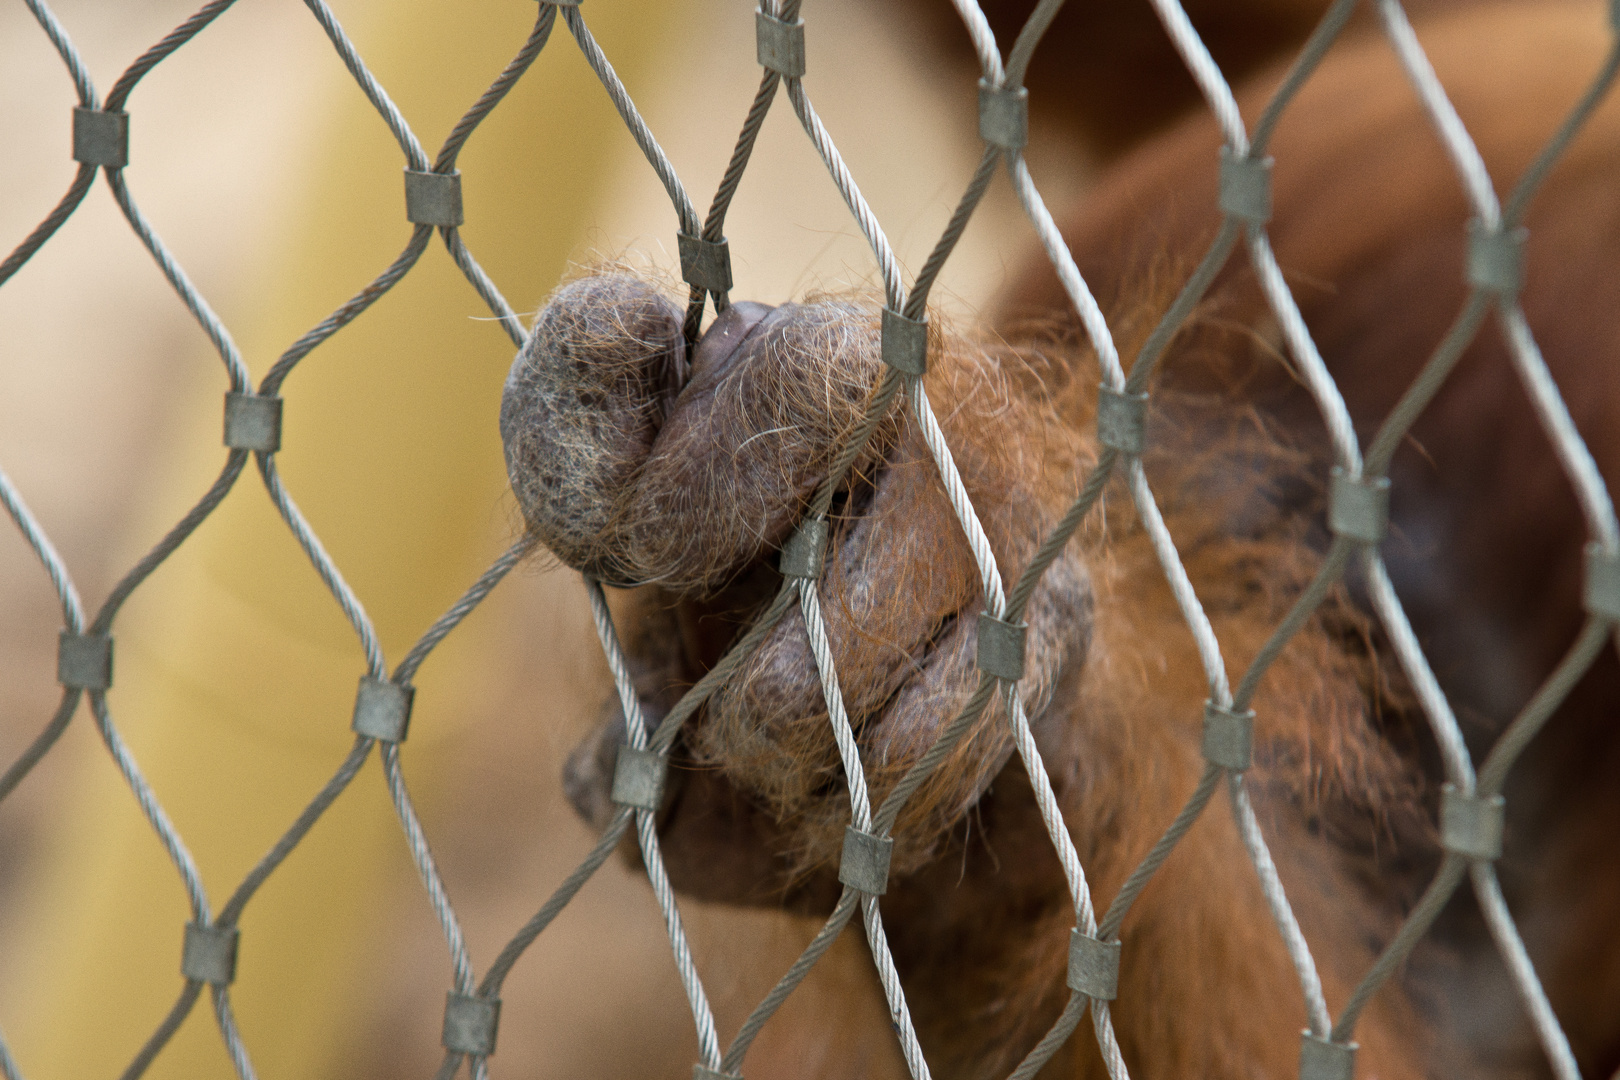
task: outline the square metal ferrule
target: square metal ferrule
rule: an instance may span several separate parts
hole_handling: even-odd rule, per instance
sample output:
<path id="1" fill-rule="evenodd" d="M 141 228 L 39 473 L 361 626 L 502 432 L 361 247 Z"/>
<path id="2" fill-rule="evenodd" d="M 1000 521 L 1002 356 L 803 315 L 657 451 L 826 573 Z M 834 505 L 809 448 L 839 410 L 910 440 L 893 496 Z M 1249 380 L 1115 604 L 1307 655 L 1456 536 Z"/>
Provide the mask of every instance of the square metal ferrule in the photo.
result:
<path id="1" fill-rule="evenodd" d="M 1201 751 L 1206 760 L 1224 768 L 1239 771 L 1247 770 L 1252 763 L 1253 724 L 1254 714 L 1252 710 L 1237 712 L 1221 706 L 1211 701 L 1205 701 Z"/>
<path id="2" fill-rule="evenodd" d="M 677 236 L 678 249 L 682 278 L 691 286 L 716 294 L 729 293 L 733 283 L 728 241 L 723 238 L 718 241 L 711 241 L 681 231 Z"/>
<path id="3" fill-rule="evenodd" d="M 1145 446 L 1145 420 L 1148 395 L 1115 390 L 1103 383 L 1099 388 L 1099 394 L 1096 418 L 1099 442 L 1106 447 L 1110 447 L 1129 455 L 1141 455 Z"/>
<path id="4" fill-rule="evenodd" d="M 1329 494 L 1329 527 L 1333 533 L 1367 544 L 1380 544 L 1387 534 L 1388 526 L 1390 481 L 1387 477 L 1364 477 L 1352 481 L 1339 466 L 1331 470 Z"/>
<path id="5" fill-rule="evenodd" d="M 1006 151 L 1019 151 L 1028 143 L 1028 92 L 1026 87 L 994 87 L 982 78 L 979 82 L 979 133 L 985 142 Z"/>
<path id="6" fill-rule="evenodd" d="M 667 771 L 667 756 L 652 750 L 635 748 L 628 745 L 620 745 L 616 759 L 610 798 L 616 804 L 641 810 L 656 811 L 660 808 Z"/>
<path id="7" fill-rule="evenodd" d="M 1121 946 L 1120 941 L 1104 941 L 1082 933 L 1077 927 L 1071 933 L 1068 967 L 1066 982 L 1070 988 L 1098 1000 L 1114 1000 L 1117 996 Z"/>
<path id="8" fill-rule="evenodd" d="M 449 173 L 425 172 L 406 169 L 405 173 L 406 217 L 411 223 L 440 227 L 458 227 L 464 223 L 461 178 L 459 171 Z"/>
<path id="9" fill-rule="evenodd" d="M 838 875 L 840 882 L 867 895 L 880 896 L 886 892 L 888 875 L 894 839 L 861 831 L 850 825 L 846 829 Z"/>
<path id="10" fill-rule="evenodd" d="M 416 689 L 366 675 L 360 679 L 351 725 L 352 729 L 358 734 L 385 742 L 400 743 L 406 738 Z"/>
<path id="11" fill-rule="evenodd" d="M 228 986 L 234 979 L 240 936 L 238 927 L 215 925 L 204 926 L 192 922 L 186 924 L 180 973 L 186 978 L 218 986 Z"/>
<path id="12" fill-rule="evenodd" d="M 77 106 L 73 111 L 72 129 L 73 159 L 81 163 L 110 168 L 122 168 L 128 164 L 128 114 L 122 111 L 95 110 Z"/>
<path id="13" fill-rule="evenodd" d="M 830 523 L 824 518 L 812 518 L 804 520 L 783 545 L 778 563 L 780 574 L 789 578 L 818 579 L 824 565 Z"/>
<path id="14" fill-rule="evenodd" d="M 979 615 L 977 642 L 977 665 L 980 670 L 998 678 L 1013 682 L 1020 680 L 1024 671 L 1027 624 L 1006 622 L 985 612 Z"/>
<path id="15" fill-rule="evenodd" d="M 487 1056 L 495 1052 L 501 1001 L 498 997 L 487 998 L 450 991 L 447 995 L 441 1037 L 442 1046 L 454 1053 Z"/>
<path id="16" fill-rule="evenodd" d="M 1220 169 L 1218 201 L 1222 213 L 1251 225 L 1262 225 L 1269 221 L 1272 211 L 1271 173 L 1273 161 L 1270 157 L 1259 158 L 1235 156 L 1229 147 L 1222 146 L 1220 153 Z"/>
<path id="17" fill-rule="evenodd" d="M 1583 590 L 1583 603 L 1589 614 L 1615 622 L 1620 622 L 1620 555 L 1607 554 L 1595 543 L 1587 546 Z"/>
<path id="18" fill-rule="evenodd" d="M 1354 1043 L 1341 1044 L 1317 1037 L 1307 1031 L 1302 1034 L 1299 1080 L 1353 1080 L 1355 1056 L 1358 1045 Z"/>
<path id="19" fill-rule="evenodd" d="M 801 20 L 790 23 L 771 15 L 760 9 L 756 9 L 756 58 L 760 65 L 787 78 L 802 78 L 806 72 L 804 24 Z"/>
<path id="20" fill-rule="evenodd" d="M 1464 795 L 1451 784 L 1442 785 L 1440 815 L 1442 846 L 1448 851 L 1476 860 L 1493 861 L 1501 857 L 1505 817 L 1505 799 L 1499 794 L 1490 796 Z"/>
<path id="21" fill-rule="evenodd" d="M 113 641 L 111 635 L 77 634 L 64 630 L 59 633 L 58 660 L 58 681 L 65 687 L 86 690 L 106 690 L 112 685 Z"/>
<path id="22" fill-rule="evenodd" d="M 928 325 L 926 319 L 915 320 L 884 307 L 881 318 L 881 358 L 884 364 L 909 377 L 921 377 L 926 374 Z"/>
<path id="23" fill-rule="evenodd" d="M 1466 284 L 1502 297 L 1515 297 L 1522 287 L 1524 254 L 1528 231 L 1522 227 L 1504 231 L 1499 227 L 1490 229 L 1479 219 L 1469 221 L 1466 275 Z"/>
<path id="24" fill-rule="evenodd" d="M 250 393 L 228 392 L 225 396 L 224 423 L 224 443 L 228 448 L 273 453 L 280 449 L 283 401 L 280 397 Z"/>

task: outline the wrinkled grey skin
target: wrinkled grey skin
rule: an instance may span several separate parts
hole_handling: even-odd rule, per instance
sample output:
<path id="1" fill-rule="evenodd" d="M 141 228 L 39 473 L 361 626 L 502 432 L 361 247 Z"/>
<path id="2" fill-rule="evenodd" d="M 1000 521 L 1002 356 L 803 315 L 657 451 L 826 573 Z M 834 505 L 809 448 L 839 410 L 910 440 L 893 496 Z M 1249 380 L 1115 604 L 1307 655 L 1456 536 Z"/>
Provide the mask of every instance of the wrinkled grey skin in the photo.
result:
<path id="1" fill-rule="evenodd" d="M 511 481 L 529 527 L 563 562 L 609 583 L 651 583 L 621 627 L 644 718 L 651 727 L 720 656 L 779 585 L 774 556 L 860 416 L 882 371 L 875 312 L 841 300 L 767 307 L 739 302 L 718 315 L 685 364 L 679 310 L 650 287 L 624 275 L 602 275 L 564 285 L 541 314 L 508 379 L 501 417 Z M 829 736 L 823 692 L 802 618 L 792 615 L 780 621 L 676 742 L 661 824 L 671 876 L 684 891 L 730 901 L 780 903 L 786 892 L 825 893 L 849 810 L 840 763 Z M 917 569 L 938 561 L 940 540 L 929 527 L 957 531 L 926 447 L 897 402 L 855 468 L 865 487 L 851 492 L 833 531 L 820 592 L 848 706 L 869 770 L 903 766 L 921 754 L 977 687 L 977 589 L 951 585 L 960 569 L 938 570 L 942 583 L 917 581 Z M 1022 699 L 1043 735 L 1042 715 L 1063 680 L 1083 663 L 1092 620 L 1090 583 L 1077 554 L 1070 550 L 1044 576 L 1025 613 L 1030 626 Z M 571 757 L 565 772 L 566 793 L 584 818 L 601 827 L 614 811 L 608 792 L 625 722 L 616 701 L 601 726 Z M 972 810 L 1012 752 L 1003 722 L 993 722 L 972 764 L 939 809 L 942 822 Z M 901 874 L 928 861 L 938 840 L 937 828 L 913 846 L 903 836 L 894 867 Z M 994 479 L 978 478 L 981 486 L 1000 486 L 989 503 L 1020 498 Z M 1044 529 L 1038 514 L 1017 514 L 1032 537 Z"/>

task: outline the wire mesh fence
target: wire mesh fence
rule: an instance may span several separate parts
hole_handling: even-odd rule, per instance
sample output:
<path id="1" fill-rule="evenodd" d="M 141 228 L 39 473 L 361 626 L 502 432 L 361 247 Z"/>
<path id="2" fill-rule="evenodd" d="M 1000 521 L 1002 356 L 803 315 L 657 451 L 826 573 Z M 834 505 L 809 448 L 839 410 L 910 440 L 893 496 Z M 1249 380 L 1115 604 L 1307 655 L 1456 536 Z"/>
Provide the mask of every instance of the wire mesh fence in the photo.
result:
<path id="1" fill-rule="evenodd" d="M 858 914 L 909 1073 L 917 1080 L 931 1075 L 885 932 L 882 908 L 894 831 L 907 802 L 999 698 L 1066 882 L 1074 914 L 1065 1009 L 1011 1075 L 1024 1080 L 1048 1062 L 1088 1014 L 1110 1076 L 1129 1075 L 1112 1022 L 1126 913 L 1223 787 L 1268 909 L 1297 973 L 1308 1019 L 1299 1066 L 1309 1080 L 1352 1076 L 1358 1018 L 1468 879 L 1554 1075 L 1571 1080 L 1580 1072 L 1505 902 L 1493 865 L 1501 850 L 1504 780 L 1521 753 L 1610 640 L 1620 619 L 1620 530 L 1609 494 L 1562 401 L 1520 308 L 1525 216 L 1539 185 L 1607 92 L 1620 64 L 1619 41 L 1563 125 L 1502 201 L 1397 0 L 1374 0 L 1376 16 L 1454 165 L 1474 218 L 1467 238 L 1469 296 L 1451 329 L 1365 449 L 1269 246 L 1270 140 L 1282 115 L 1344 30 L 1356 0 L 1336 0 L 1250 131 L 1230 87 L 1176 0 L 1153 0 L 1153 7 L 1220 125 L 1220 233 L 1141 350 L 1125 358 L 1026 166 L 1028 63 L 1061 4 L 1043 0 L 1013 43 L 999 42 L 974 0 L 954 0 L 981 64 L 978 123 L 984 152 L 930 258 L 910 281 L 811 99 L 799 0 L 766 0 L 755 14 L 761 81 L 707 215 L 702 215 L 590 30 L 588 6 L 545 2 L 507 65 L 431 156 L 323 0 L 306 0 L 309 12 L 401 151 L 410 235 L 399 255 L 359 292 L 290 345 L 256 383 L 230 332 L 146 218 L 128 182 L 131 95 L 144 77 L 194 40 L 233 0 L 212 0 L 141 56 L 102 95 L 46 0 L 24 1 L 72 77 L 79 103 L 70 120 L 76 175 L 56 206 L 0 264 L 0 287 L 46 245 L 102 179 L 134 234 L 208 338 L 227 374 L 223 464 L 204 495 L 93 609 L 82 601 L 72 575 L 16 486 L 0 471 L 0 499 L 60 601 L 59 708 L 0 778 L 0 801 L 24 782 L 77 716 L 85 712 L 171 861 L 188 901 L 178 998 L 122 1075 L 142 1076 L 205 995 L 238 1076 L 255 1076 L 251 1038 L 238 1029 L 231 1003 L 242 915 L 257 893 L 351 784 L 373 752 L 451 958 L 439 1077 L 489 1074 L 505 978 L 633 828 L 691 1010 L 702 1078 L 743 1075 L 755 1036 Z M 647 724 L 600 582 L 586 580 L 595 624 L 627 723 L 629 744 L 618 761 L 612 821 L 588 855 L 484 967 L 470 952 L 401 770 L 418 668 L 534 547 L 520 539 L 390 666 L 371 618 L 278 473 L 283 388 L 300 364 L 408 275 L 437 240 L 517 348 L 526 338 L 522 321 L 465 242 L 458 155 L 544 51 L 578 49 L 670 198 L 687 301 L 685 334 L 695 340 L 707 309 L 730 306 L 731 276 L 725 222 L 769 110 L 790 108 L 871 251 L 883 294 L 882 375 L 854 438 L 841 449 L 781 557 L 782 589 L 727 654 L 656 724 Z M 363 648 L 350 751 L 265 856 L 219 904 L 115 723 L 114 634 L 125 603 L 235 490 L 250 466 Z M 1478 765 L 1409 623 L 1379 552 L 1387 530 L 1390 458 L 1482 325 L 1493 316 L 1587 521 L 1586 623 L 1561 663 Z M 1438 827 L 1445 853 L 1435 878 L 1335 1018 L 1244 783 L 1259 680 L 1353 566 L 1365 575 L 1373 608 L 1432 729 L 1447 780 Z M 850 810 L 838 901 L 828 921 L 728 1044 L 723 1046 L 663 862 L 655 823 L 667 754 L 680 732 L 781 619 L 803 619 L 848 787 Z M 1123 478 L 1198 653 L 1207 683 L 1202 776 L 1191 798 L 1105 911 L 1098 912 L 1022 701 L 1023 618 L 1039 581 L 1095 508 L 1110 477 Z M 1149 382 L 1168 345 L 1230 260 L 1247 258 L 1332 440 L 1329 522 L 1333 537 L 1319 571 L 1249 667 L 1234 681 L 1141 465 Z M 1014 581 L 1004 576 L 925 389 L 930 292 L 990 185 L 1004 171 L 1099 359 L 1096 466 L 1074 479 L 1078 496 Z M 839 486 L 897 399 L 922 436 L 977 565 L 983 598 L 976 692 L 899 782 L 874 807 L 820 606 L 828 514 Z M 19 1080 L 26 1074 L 0 1039 L 0 1075 Z"/>

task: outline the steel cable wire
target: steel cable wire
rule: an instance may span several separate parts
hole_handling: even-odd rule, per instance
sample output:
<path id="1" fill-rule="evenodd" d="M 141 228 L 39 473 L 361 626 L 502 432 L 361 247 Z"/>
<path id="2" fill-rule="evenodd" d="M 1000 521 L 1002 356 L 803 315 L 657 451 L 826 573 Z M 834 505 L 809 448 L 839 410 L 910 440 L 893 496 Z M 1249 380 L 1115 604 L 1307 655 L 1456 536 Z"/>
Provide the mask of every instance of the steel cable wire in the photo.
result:
<path id="1" fill-rule="evenodd" d="M 789 77 L 786 88 L 795 113 L 874 253 L 889 307 L 917 320 L 925 316 L 927 295 L 1004 157 L 1012 186 L 1086 332 L 1110 389 L 1138 394 L 1245 232 L 1250 261 L 1350 480 L 1385 474 L 1395 447 L 1441 386 L 1494 305 L 1516 368 L 1602 551 L 1620 553 L 1620 531 L 1609 495 L 1515 302 L 1474 293 L 1362 457 L 1347 411 L 1279 270 L 1263 227 L 1227 218 L 1213 244 L 1126 373 L 1114 349 L 1111 333 L 1018 152 L 987 147 L 956 210 L 908 295 L 893 249 L 798 78 Z M 1304 991 L 1312 1034 L 1346 1042 L 1365 1004 L 1425 932 L 1468 870 L 1491 929 L 1559 1080 L 1574 1075 L 1570 1048 L 1537 980 L 1489 862 L 1447 855 L 1427 892 L 1366 975 L 1331 1031 L 1319 976 L 1285 895 L 1240 775 L 1210 765 L 1164 834 L 1124 883 L 1098 925 L 1082 868 L 1016 688 L 1003 688 L 1012 732 L 1073 900 L 1080 930 L 1114 940 L 1134 899 L 1203 811 L 1224 773 L 1239 833 Z M 865 416 L 810 502 L 819 517 L 902 388 L 974 557 L 986 607 L 994 616 L 1017 620 L 1042 575 L 1092 508 L 1117 463 L 1198 653 L 1216 705 L 1244 709 L 1270 664 L 1317 609 L 1357 552 L 1341 537 L 1231 692 L 1218 638 L 1198 599 L 1138 458 L 1105 447 L 1071 505 L 1009 589 L 919 380 L 905 384 L 890 371 L 873 389 Z M 919 1080 L 929 1075 L 874 897 L 846 888 L 827 923 L 746 1022 L 723 1056 L 661 860 L 651 811 L 618 812 L 589 856 L 506 946 L 475 990 L 494 997 L 510 968 L 615 848 L 633 818 L 693 1014 L 705 1068 L 737 1073 L 758 1029 L 807 974 L 859 908 L 909 1070 Z M 682 726 L 798 599 L 849 785 L 855 826 L 888 836 L 908 799 L 954 750 L 998 691 L 988 675 L 873 812 L 855 734 L 844 707 L 813 580 L 782 591 L 731 650 L 647 737 L 599 587 L 591 584 L 592 609 L 635 744 L 666 752 Z M 1361 551 L 1373 603 L 1441 746 L 1447 776 L 1464 794 L 1497 792 L 1511 765 L 1609 639 L 1612 627 L 1593 619 L 1537 694 L 1501 735 L 1476 779 L 1454 716 L 1417 643 L 1376 550 Z M 1501 209 L 1483 163 L 1396 0 L 1377 0 L 1384 27 L 1486 228 L 1515 227 L 1533 192 L 1607 90 L 1620 63 L 1619 47 Z M 1252 147 L 1229 86 L 1176 0 L 1153 2 L 1235 155 L 1262 154 L 1281 113 L 1339 34 L 1354 3 L 1338 0 L 1315 30 L 1256 125 Z M 359 637 L 372 678 L 386 677 L 381 648 L 365 610 L 280 481 L 272 455 L 260 452 L 257 465 L 280 514 Z M 117 168 L 108 168 L 108 184 L 126 219 L 220 354 L 235 392 L 249 388 L 248 371 L 225 327 L 146 221 Z M 470 957 L 400 771 L 398 744 L 385 744 L 382 754 L 389 793 L 450 947 L 456 991 L 475 991 Z M 678 177 L 574 5 L 566 5 L 563 19 L 671 198 L 682 231 L 699 236 L 699 221 Z M 91 709 L 107 746 L 185 884 L 195 920 L 209 926 L 208 902 L 191 857 L 113 726 L 104 691 L 90 691 Z M 268 373 L 258 393 L 274 396 L 292 367 L 392 288 L 418 262 L 433 228 L 419 223 L 402 255 L 368 286 L 287 350 Z M 372 742 L 359 737 L 338 770 L 222 908 L 219 926 L 234 926 L 244 905 L 361 769 Z M 209 492 L 115 587 L 90 628 L 105 635 L 122 604 L 230 492 L 248 454 L 235 449 Z M 977 4 L 955 0 L 989 86 L 1016 87 L 1059 3 L 1043 0 L 1019 33 L 1006 65 Z M 432 168 L 448 173 L 467 139 L 534 61 L 549 38 L 558 6 L 541 3 L 533 30 L 516 56 L 452 129 Z M 417 172 L 430 170 L 422 145 L 323 2 L 308 0 L 310 10 Z M 1090 1005 L 1104 1059 L 1114 1078 L 1126 1076 L 1107 1003 L 1074 993 L 1056 1021 L 1011 1075 L 1024 1080 L 1050 1060 Z M 700 234 L 715 243 L 781 78 L 766 70 Z M 530 548 L 520 540 L 423 634 L 392 677 L 400 686 Z M 84 622 L 70 576 L 10 482 L 0 473 L 0 500 L 47 572 L 74 634 Z M 105 108 L 120 109 L 139 80 L 230 7 L 231 0 L 213 0 L 146 52 L 116 82 Z M 522 324 L 452 225 L 440 230 L 451 258 L 514 340 L 521 342 Z M 66 195 L 0 267 L 2 285 L 80 206 L 98 167 L 82 164 Z M 70 39 L 44 0 L 25 0 L 72 75 L 81 105 L 97 108 L 93 85 Z M 1 800 L 47 751 L 76 708 L 81 691 L 65 687 L 62 705 L 40 739 L 0 778 Z M 204 985 L 192 979 L 124 1076 L 139 1076 L 182 1022 Z M 209 987 L 225 1046 L 242 1080 L 254 1075 L 223 985 Z M 792 21 L 799 5 L 766 0 L 767 13 Z M 16 1064 L 0 1041 L 0 1075 L 18 1080 Z M 694 289 L 688 329 L 694 337 L 704 295 Z M 462 1057 L 451 1051 L 438 1075 L 452 1076 Z M 473 1054 L 473 1076 L 485 1075 L 485 1056 Z"/>

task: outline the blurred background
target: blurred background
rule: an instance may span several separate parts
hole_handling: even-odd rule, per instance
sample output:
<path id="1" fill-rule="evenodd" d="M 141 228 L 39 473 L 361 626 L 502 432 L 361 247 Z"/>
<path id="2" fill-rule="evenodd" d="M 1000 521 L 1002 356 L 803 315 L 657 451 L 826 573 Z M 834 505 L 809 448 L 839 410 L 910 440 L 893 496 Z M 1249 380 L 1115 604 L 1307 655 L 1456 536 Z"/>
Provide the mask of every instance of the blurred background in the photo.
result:
<path id="1" fill-rule="evenodd" d="M 256 381 L 296 339 L 379 274 L 406 244 L 399 148 L 302 4 L 242 0 L 145 78 L 131 97 L 130 190 L 156 230 L 233 334 Z M 364 659 L 357 640 L 249 469 L 210 520 L 136 592 L 119 617 L 112 715 L 196 860 L 216 909 L 338 766 L 351 743 L 348 720 Z M 518 534 L 494 420 L 512 346 L 436 240 L 403 283 L 304 361 L 287 382 L 281 475 L 377 626 L 390 666 Z M 223 365 L 98 181 L 76 214 L 0 292 L 0 462 L 59 549 L 90 611 L 218 475 Z M 560 796 L 560 761 L 595 720 L 609 687 L 578 577 L 538 560 L 514 573 L 424 665 L 403 765 L 480 973 L 593 842 Z M 29 1080 L 117 1075 L 178 994 L 185 891 L 82 708 L 60 744 L 0 807 L 0 1030 Z M 262 1077 L 428 1075 L 436 1065 L 449 959 L 374 759 L 247 908 L 232 1004 Z M 532 314 L 571 264 L 628 256 L 678 278 L 670 203 L 560 21 L 548 47 L 462 153 L 468 246 L 517 310 Z M 497 1076 L 687 1076 L 697 1048 L 650 887 L 613 860 L 530 950 L 505 986 Z M 973 71 L 940 58 L 934 38 L 883 5 L 824 0 L 807 12 L 810 95 L 911 275 L 922 263 L 979 158 Z M 593 0 L 581 10 L 703 213 L 758 83 L 751 2 Z M 784 96 L 778 96 L 728 221 L 738 297 L 777 303 L 813 289 L 872 286 L 873 259 Z M 361 55 L 432 155 L 452 125 L 524 42 L 536 13 L 533 3 L 334 2 Z M 0 253 L 16 246 L 70 183 L 71 78 L 25 5 L 9 3 L 0 17 Z M 749 1071 L 777 1077 L 841 1065 L 869 1077 L 903 1073 L 862 945 L 848 934 L 756 1044 Z M 33 739 L 54 710 L 58 605 L 38 561 L 9 522 L 0 522 L 0 769 Z M 693 946 L 726 1039 L 809 939 L 814 926 L 784 916 L 683 904 Z M 173 0 L 126 5 L 60 0 L 53 6 L 104 95 L 127 64 L 191 12 Z M 970 319 L 1031 235 L 1004 182 L 997 181 L 934 294 L 947 310 Z M 151 1070 L 151 1077 L 228 1076 L 232 1070 L 205 1001 Z M 1059 207 L 1086 184 L 1091 165 L 1037 129 L 1028 157 L 1046 199 Z M 848 1017 L 838 1040 L 796 1041 L 794 1014 Z"/>

